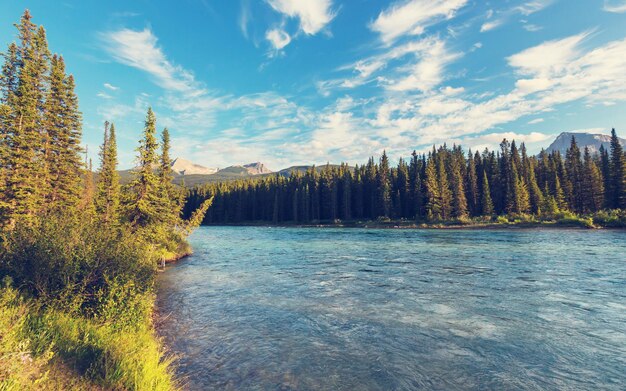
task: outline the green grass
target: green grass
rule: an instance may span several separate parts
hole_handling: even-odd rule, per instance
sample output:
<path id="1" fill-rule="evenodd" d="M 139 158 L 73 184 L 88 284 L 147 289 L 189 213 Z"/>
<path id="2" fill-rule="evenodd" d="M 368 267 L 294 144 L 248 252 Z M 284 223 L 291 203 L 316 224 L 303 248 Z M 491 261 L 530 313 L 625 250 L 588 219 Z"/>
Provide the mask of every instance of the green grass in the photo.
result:
<path id="1" fill-rule="evenodd" d="M 172 358 L 167 358 L 159 339 L 155 336 L 150 317 L 153 300 L 152 295 L 144 295 L 141 299 L 149 310 L 140 318 L 131 323 L 92 319 L 70 314 L 53 308 L 45 308 L 35 300 L 26 299 L 16 290 L 10 286 L 0 287 L 0 391 L 25 390 L 111 389 L 122 390 L 170 390 L 178 388 L 172 377 Z"/>

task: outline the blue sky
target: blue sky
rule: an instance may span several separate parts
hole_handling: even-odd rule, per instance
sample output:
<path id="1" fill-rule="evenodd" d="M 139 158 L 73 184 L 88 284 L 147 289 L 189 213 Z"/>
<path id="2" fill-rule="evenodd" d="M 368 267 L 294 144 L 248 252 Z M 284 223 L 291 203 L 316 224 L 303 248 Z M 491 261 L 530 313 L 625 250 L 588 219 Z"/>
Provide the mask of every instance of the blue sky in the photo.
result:
<path id="1" fill-rule="evenodd" d="M 131 167 L 147 106 L 154 108 L 160 128 L 167 126 L 173 135 L 173 154 L 213 168 L 262 160 L 273 170 L 296 164 L 339 162 L 360 163 L 386 149 L 393 160 L 444 142 L 475 148 L 496 147 L 503 137 L 524 141 L 534 153 L 563 131 L 588 130 L 606 133 L 613 126 L 620 132 L 626 122 L 626 0 L 511 0 L 489 1 L 455 0 L 190 0 L 95 1 L 3 0 L 0 9 L 0 44 L 5 47 L 16 38 L 13 25 L 26 7 L 30 9 L 36 23 L 45 25 L 52 50 L 65 56 L 68 71 L 75 75 L 84 121 L 84 140 L 94 157 L 102 136 L 103 120 L 116 123 L 122 168 Z"/>

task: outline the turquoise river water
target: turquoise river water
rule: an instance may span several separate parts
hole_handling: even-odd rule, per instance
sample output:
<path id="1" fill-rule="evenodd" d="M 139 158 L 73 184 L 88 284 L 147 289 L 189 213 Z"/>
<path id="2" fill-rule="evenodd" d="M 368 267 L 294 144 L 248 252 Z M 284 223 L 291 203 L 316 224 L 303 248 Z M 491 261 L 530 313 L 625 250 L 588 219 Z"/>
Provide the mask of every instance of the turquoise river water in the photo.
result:
<path id="1" fill-rule="evenodd" d="M 190 237 L 195 254 L 168 268 L 158 278 L 158 307 L 162 317 L 158 328 L 173 354 L 178 355 L 177 371 L 187 388 L 193 390 L 586 390 L 626 390 L 626 231 L 530 229 L 478 230 L 405 230 L 241 227 L 201 227 Z"/>

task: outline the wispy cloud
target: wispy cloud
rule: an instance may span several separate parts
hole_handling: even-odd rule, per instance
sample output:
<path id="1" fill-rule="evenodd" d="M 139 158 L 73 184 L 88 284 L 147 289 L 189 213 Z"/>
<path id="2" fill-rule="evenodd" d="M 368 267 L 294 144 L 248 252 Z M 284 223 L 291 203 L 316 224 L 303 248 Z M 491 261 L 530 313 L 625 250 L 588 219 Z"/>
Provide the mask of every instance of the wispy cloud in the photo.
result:
<path id="1" fill-rule="evenodd" d="M 531 120 L 527 123 L 531 125 L 540 123 L 544 122 L 544 119 L 542 118 L 538 118 Z"/>
<path id="2" fill-rule="evenodd" d="M 442 20 L 448 19 L 452 18 L 459 9 L 467 4 L 467 0 L 411 0 L 407 1 L 398 1 L 385 10 L 381 12 L 378 16 L 370 25 L 370 29 L 379 33 L 383 42 L 389 44 L 404 35 L 418 35 L 423 34 L 426 28 Z"/>
<path id="3" fill-rule="evenodd" d="M 104 87 L 107 89 L 112 90 L 110 91 L 115 91 L 119 90 L 119 87 L 113 85 L 109 83 L 104 83 Z"/>
<path id="4" fill-rule="evenodd" d="M 171 63 L 158 45 L 158 40 L 148 27 L 140 31 L 128 29 L 123 29 L 102 34 L 101 36 L 106 49 L 113 58 L 121 63 L 149 73 L 158 85 L 168 90 L 191 93 L 197 89 L 197 84 L 192 74 L 182 68 Z"/>
<path id="5" fill-rule="evenodd" d="M 480 32 L 486 32 L 494 29 L 500 26 L 504 23 L 504 20 L 498 19 L 499 20 L 495 20 L 487 22 L 486 22 L 481 25 Z"/>
<path id="6" fill-rule="evenodd" d="M 306 35 L 314 35 L 324 28 L 327 24 L 331 22 L 335 15 L 332 9 L 332 0 L 266 0 L 269 5 L 275 10 L 291 18 L 298 18 L 300 23 L 300 28 Z"/>
<path id="7" fill-rule="evenodd" d="M 555 0 L 532 0 L 534 1 L 529 1 L 515 8 L 516 10 L 524 15 L 530 15 L 540 11 L 551 5 Z"/>
<path id="8" fill-rule="evenodd" d="M 291 38 L 287 32 L 282 29 L 278 28 L 267 30 L 266 34 L 266 38 L 271 44 L 274 50 L 275 51 L 279 51 L 289 44 L 291 42 Z"/>
<path id="9" fill-rule="evenodd" d="M 626 0 L 605 0 L 604 3 L 603 10 L 607 12 L 616 13 L 626 13 Z"/>
<path id="10" fill-rule="evenodd" d="M 247 40 L 248 37 L 248 25 L 252 18 L 252 13 L 251 13 L 249 0 L 241 0 L 239 17 L 238 18 L 238 24 L 240 29 L 242 33 Z"/>

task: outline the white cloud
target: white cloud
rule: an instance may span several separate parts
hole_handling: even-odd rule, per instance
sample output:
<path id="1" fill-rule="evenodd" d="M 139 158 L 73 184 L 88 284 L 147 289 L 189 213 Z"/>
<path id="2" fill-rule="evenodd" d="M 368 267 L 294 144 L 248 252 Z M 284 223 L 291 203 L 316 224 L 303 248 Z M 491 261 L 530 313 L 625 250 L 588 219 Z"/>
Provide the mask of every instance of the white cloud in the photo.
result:
<path id="1" fill-rule="evenodd" d="M 249 0 L 242 0 L 241 5 L 240 11 L 238 19 L 238 24 L 241 31 L 245 38 L 248 38 L 248 24 L 252 18 L 250 7 Z"/>
<path id="2" fill-rule="evenodd" d="M 529 15 L 540 11 L 552 4 L 555 0 L 532 0 L 534 1 L 529 1 L 515 8 L 519 12 L 525 15 Z"/>
<path id="3" fill-rule="evenodd" d="M 507 58 L 509 65 L 515 68 L 520 73 L 525 75 L 540 76 L 559 74 L 565 71 L 571 62 L 579 56 L 581 43 L 589 34 L 587 31 L 579 34 L 562 39 L 549 41 L 545 42 L 540 45 L 530 48 Z"/>
<path id="4" fill-rule="evenodd" d="M 451 19 L 460 8 L 467 4 L 467 0 L 411 0 L 407 1 L 398 1 L 380 13 L 376 19 L 370 25 L 370 29 L 380 34 L 383 41 L 389 44 L 398 38 L 404 35 L 419 35 L 423 33 L 427 27 L 436 23 L 444 19 Z"/>
<path id="5" fill-rule="evenodd" d="M 543 118 L 538 118 L 534 119 L 528 122 L 528 124 L 532 125 L 535 124 L 541 123 L 545 121 L 544 120 Z"/>
<path id="6" fill-rule="evenodd" d="M 408 75 L 399 79 L 390 81 L 387 88 L 394 91 L 409 91 L 418 90 L 423 92 L 428 91 L 440 84 L 444 79 L 444 71 L 446 66 L 460 57 L 460 53 L 452 53 L 446 47 L 445 42 L 438 39 L 427 39 L 410 44 L 410 50 L 406 53 L 413 53 L 417 59 L 416 63 L 406 67 L 408 71 Z M 400 56 L 404 53 L 405 47 L 400 47 L 398 51 Z"/>
<path id="7" fill-rule="evenodd" d="M 113 98 L 109 95 L 103 92 L 100 92 L 96 95 L 99 97 L 105 99 L 111 99 Z"/>
<path id="8" fill-rule="evenodd" d="M 314 35 L 324 28 L 327 24 L 331 22 L 335 15 L 331 9 L 332 4 L 332 0 L 266 0 L 273 9 L 289 17 L 295 18 L 299 18 L 300 22 L 300 28 L 306 35 Z"/>
<path id="9" fill-rule="evenodd" d="M 165 89 L 175 91 L 193 93 L 197 88 L 193 75 L 189 72 L 171 63 L 166 57 L 162 50 L 157 44 L 157 39 L 150 29 L 146 28 L 141 31 L 137 31 L 129 29 L 124 29 L 106 33 L 101 36 L 105 44 L 105 48 L 114 59 L 121 63 L 141 70 L 149 73 L 157 84 Z"/>
<path id="10" fill-rule="evenodd" d="M 605 0 L 604 3 L 603 10 L 607 12 L 616 13 L 626 13 L 626 0 Z"/>
<path id="11" fill-rule="evenodd" d="M 288 33 L 281 29 L 277 28 L 266 31 L 266 38 L 271 44 L 274 50 L 278 51 L 282 49 L 286 46 L 291 42 L 291 38 Z"/>
<path id="12" fill-rule="evenodd" d="M 502 25 L 505 22 L 502 20 L 496 20 L 492 21 L 483 23 L 480 29 L 480 32 L 486 32 L 494 29 Z"/>
<path id="13" fill-rule="evenodd" d="M 119 90 L 119 87 L 113 85 L 109 83 L 104 83 L 104 87 L 112 91 L 116 91 Z"/>
<path id="14" fill-rule="evenodd" d="M 531 24 L 524 24 L 523 27 L 526 30 L 530 32 L 535 32 L 539 31 L 543 29 L 543 27 L 537 25 Z"/>

